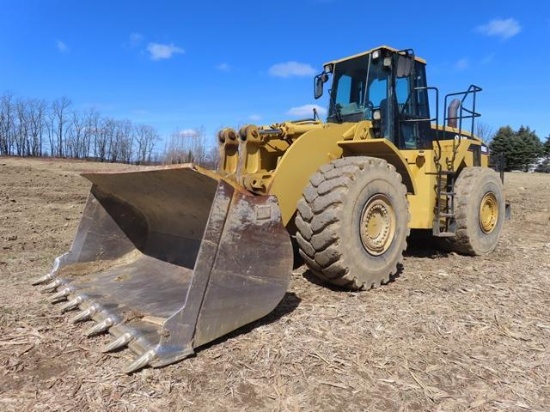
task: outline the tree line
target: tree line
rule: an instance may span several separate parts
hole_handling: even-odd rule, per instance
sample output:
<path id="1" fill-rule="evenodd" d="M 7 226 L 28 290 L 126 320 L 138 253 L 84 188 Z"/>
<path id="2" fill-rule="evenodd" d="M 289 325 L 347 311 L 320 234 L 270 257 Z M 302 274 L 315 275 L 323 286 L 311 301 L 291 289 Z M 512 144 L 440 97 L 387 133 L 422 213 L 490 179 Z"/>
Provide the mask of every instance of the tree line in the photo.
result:
<path id="1" fill-rule="evenodd" d="M 37 157 L 46 156 L 91 159 L 101 161 L 144 164 L 154 162 L 154 149 L 160 138 L 155 128 L 149 125 L 133 123 L 129 120 L 123 120 L 102 116 L 96 109 L 80 110 L 73 108 L 71 100 L 64 96 L 49 103 L 45 100 L 17 97 L 10 93 L 5 93 L 0 98 L 0 155 Z"/>
<path id="2" fill-rule="evenodd" d="M 163 164 L 171 164 L 192 163 L 200 165 L 210 169 L 216 169 L 219 158 L 219 150 L 217 145 L 213 146 L 209 145 L 206 136 L 204 128 L 200 128 L 175 131 L 166 142 L 162 158 Z"/>
<path id="3" fill-rule="evenodd" d="M 144 124 L 136 124 L 128 120 L 123 120 L 102 116 L 97 109 L 78 110 L 73 107 L 70 98 L 62 97 L 50 102 L 45 100 L 17 97 L 11 93 L 4 93 L 0 98 L 0 156 L 48 157 L 87 159 L 105 162 L 112 162 L 142 164 L 172 164 L 192 162 L 210 168 L 215 168 L 219 157 L 217 146 L 212 147 L 206 138 L 204 127 L 173 132 L 166 142 L 164 148 L 158 148 L 161 138 L 155 127 Z"/>
<path id="4" fill-rule="evenodd" d="M 505 126 L 498 129 L 493 137 L 489 146 L 491 155 L 491 163 L 498 168 L 502 168 L 506 171 L 517 170 L 527 171 L 536 166 L 539 171 L 550 172 L 550 136 L 547 137 L 544 145 L 535 132 L 528 127 L 522 126 L 516 131 L 509 126 Z"/>

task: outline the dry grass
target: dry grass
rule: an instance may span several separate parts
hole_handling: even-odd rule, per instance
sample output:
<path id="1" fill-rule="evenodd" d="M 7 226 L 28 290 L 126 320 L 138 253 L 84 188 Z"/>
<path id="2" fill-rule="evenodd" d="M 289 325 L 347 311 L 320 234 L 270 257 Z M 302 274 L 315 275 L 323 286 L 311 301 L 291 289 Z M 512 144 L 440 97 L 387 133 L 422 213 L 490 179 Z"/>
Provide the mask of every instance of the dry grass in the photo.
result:
<path id="1" fill-rule="evenodd" d="M 506 184 L 515 215 L 506 227 L 499 249 L 489 256 L 475 258 L 437 253 L 426 240 L 414 239 L 406 257 L 403 274 L 393 283 L 365 294 L 333 290 L 318 284 L 306 273 L 296 272 L 285 299 L 271 315 L 199 351 L 197 356 L 162 369 L 146 369 L 129 377 L 120 372 L 130 357 L 126 351 L 105 355 L 98 350 L 109 337 L 84 338 L 82 333 L 89 325 L 70 325 L 38 290 L 29 286 L 29 280 L 49 270 L 53 258 L 69 248 L 89 187 L 77 172 L 91 168 L 120 166 L 66 162 L 0 158 L 0 411 L 62 411 L 273 410 L 349 410 L 514 411 L 549 410 L 550 320 L 547 314 L 550 298 L 550 175 L 508 174 Z"/>

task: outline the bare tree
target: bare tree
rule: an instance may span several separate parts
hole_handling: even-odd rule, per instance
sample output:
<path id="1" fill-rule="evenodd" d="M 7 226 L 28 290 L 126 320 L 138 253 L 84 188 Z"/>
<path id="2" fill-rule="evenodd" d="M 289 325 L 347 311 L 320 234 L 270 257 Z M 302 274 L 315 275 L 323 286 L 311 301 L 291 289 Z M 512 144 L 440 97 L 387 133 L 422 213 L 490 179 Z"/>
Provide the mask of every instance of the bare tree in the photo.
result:
<path id="1" fill-rule="evenodd" d="M 94 142 L 94 156 L 99 160 L 103 162 L 109 158 L 110 158 L 110 152 L 112 144 L 115 126 L 115 120 L 111 118 L 101 118 L 99 120 L 95 131 L 96 131 Z"/>
<path id="2" fill-rule="evenodd" d="M 45 125 L 46 107 L 46 101 L 34 99 L 27 102 L 28 108 L 28 115 L 27 119 L 28 123 L 28 138 L 29 140 L 28 145 L 30 152 L 30 156 L 42 156 L 43 152 L 43 137 Z"/>
<path id="3" fill-rule="evenodd" d="M 476 125 L 476 135 L 482 139 L 485 143 L 487 143 L 491 141 L 495 134 L 495 132 L 492 127 L 487 124 L 481 122 L 477 122 Z"/>
<path id="4" fill-rule="evenodd" d="M 151 163 L 152 159 L 152 153 L 156 143 L 159 139 L 159 136 L 157 132 L 153 127 L 146 125 L 142 124 L 135 126 L 134 132 L 135 138 L 135 142 L 137 146 L 136 151 L 136 164 L 142 164 Z"/>
<path id="5" fill-rule="evenodd" d="M 182 139 L 178 132 L 173 132 L 170 137 L 170 140 L 166 143 L 164 151 L 164 158 L 163 163 L 168 164 L 176 164 L 185 163 L 185 157 L 186 155 Z"/>
<path id="6" fill-rule="evenodd" d="M 204 128 L 202 127 L 195 129 L 189 129 L 177 131 L 173 133 L 165 149 L 165 158 L 164 163 L 170 164 L 181 163 L 195 163 L 201 165 L 206 165 L 209 160 L 208 148 L 205 136 Z"/>
<path id="7" fill-rule="evenodd" d="M 71 100 L 66 97 L 61 97 L 53 102 L 51 106 L 50 121 L 50 136 L 51 154 L 63 158 L 65 149 L 65 139 L 68 125 L 67 124 L 69 120 L 68 110 L 71 104 Z"/>
<path id="8" fill-rule="evenodd" d="M 116 127 L 114 137 L 114 146 L 111 153 L 111 157 L 113 162 L 117 161 L 121 161 L 125 163 L 131 163 L 133 151 L 133 127 L 131 121 L 127 120 L 120 120 L 116 122 Z"/>
<path id="9" fill-rule="evenodd" d="M 101 117 L 98 111 L 92 108 L 85 114 L 85 118 L 84 125 L 85 123 L 84 144 L 86 153 L 86 157 L 94 156 L 97 157 L 97 152 L 99 131 L 101 123 Z M 92 152 L 92 147 L 93 149 L 93 155 Z"/>
<path id="10" fill-rule="evenodd" d="M 10 93 L 5 93 L 0 100 L 0 155 L 11 155 L 15 130 L 15 111 L 13 99 L 13 95 Z"/>
<path id="11" fill-rule="evenodd" d="M 68 130 L 66 136 L 66 146 L 67 150 L 66 155 L 70 157 L 79 158 L 85 158 L 87 155 L 85 144 L 85 140 L 86 126 L 85 119 L 79 111 L 72 110 Z"/>
<path id="12" fill-rule="evenodd" d="M 195 129 L 195 133 L 189 136 L 190 140 L 189 144 L 193 155 L 193 162 L 205 166 L 208 160 L 208 149 L 207 144 L 204 127 L 200 127 L 199 129 Z"/>
<path id="13" fill-rule="evenodd" d="M 216 169 L 220 161 L 220 153 L 219 149 L 217 145 L 213 146 L 211 146 L 207 151 L 207 157 L 206 162 L 202 165 L 209 169 L 214 170 Z"/>
<path id="14" fill-rule="evenodd" d="M 19 156 L 28 156 L 29 154 L 27 150 L 27 144 L 28 126 L 26 108 L 27 106 L 25 100 L 21 99 L 18 99 L 15 104 L 16 116 L 15 115 L 14 129 L 15 131 L 14 136 L 15 150 L 15 154 Z"/>
<path id="15" fill-rule="evenodd" d="M 95 108 L 84 111 L 71 110 L 71 102 L 66 96 L 49 103 L 43 100 L 23 98 L 15 99 L 11 92 L 0 96 L 0 155 L 39 156 L 47 155 L 64 157 L 87 158 L 93 156 L 101 161 L 149 163 L 153 161 L 153 150 L 160 137 L 153 127 L 146 125 L 135 126 L 130 120 L 120 120 L 102 117 Z M 200 140 L 203 131 L 197 131 L 187 143 L 189 147 L 188 157 L 192 153 L 197 153 L 202 159 Z"/>

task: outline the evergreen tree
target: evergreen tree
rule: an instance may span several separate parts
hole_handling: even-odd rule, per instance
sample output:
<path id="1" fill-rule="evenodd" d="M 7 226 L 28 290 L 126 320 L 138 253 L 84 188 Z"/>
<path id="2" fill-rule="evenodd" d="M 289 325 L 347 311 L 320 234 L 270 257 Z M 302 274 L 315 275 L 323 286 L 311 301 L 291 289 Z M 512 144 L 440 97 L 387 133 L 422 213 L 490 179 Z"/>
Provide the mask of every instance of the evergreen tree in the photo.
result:
<path id="1" fill-rule="evenodd" d="M 515 137 L 515 133 L 510 126 L 505 126 L 498 129 L 490 144 L 490 149 L 491 163 L 499 166 L 501 157 L 504 157 L 505 170 L 509 171 L 515 166 L 514 161 L 515 143 L 514 145 Z"/>
<path id="2" fill-rule="evenodd" d="M 531 164 L 542 155 L 543 147 L 541 142 L 533 129 L 533 131 L 528 127 L 521 126 L 517 132 L 516 135 L 519 141 L 517 154 L 522 170 L 527 171 L 530 164 Z"/>
<path id="3" fill-rule="evenodd" d="M 546 141 L 543 146 L 543 153 L 547 159 L 550 159 L 550 134 L 546 139 Z"/>
<path id="4" fill-rule="evenodd" d="M 494 164 L 498 164 L 498 160 L 500 156 L 504 156 L 505 160 L 505 171 L 516 170 L 528 170 L 529 165 L 535 161 L 543 152 L 543 147 L 541 142 L 534 131 L 527 127 L 522 126 L 515 132 L 510 126 L 500 127 L 490 145 L 492 162 Z"/>

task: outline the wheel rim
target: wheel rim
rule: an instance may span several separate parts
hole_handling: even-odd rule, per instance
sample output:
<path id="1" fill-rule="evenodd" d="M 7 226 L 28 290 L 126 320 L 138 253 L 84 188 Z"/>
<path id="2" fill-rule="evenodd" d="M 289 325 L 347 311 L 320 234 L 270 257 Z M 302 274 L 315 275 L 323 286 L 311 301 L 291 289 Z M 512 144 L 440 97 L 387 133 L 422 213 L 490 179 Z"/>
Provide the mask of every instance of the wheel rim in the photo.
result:
<path id="1" fill-rule="evenodd" d="M 392 205 L 388 197 L 382 194 L 376 194 L 369 199 L 365 205 L 362 212 L 360 224 L 360 235 L 362 243 L 366 251 L 370 254 L 376 256 L 380 255 L 387 251 L 390 246 L 394 236 L 396 224 L 396 216 Z"/>
<path id="2" fill-rule="evenodd" d="M 491 233 L 494 229 L 496 227 L 499 215 L 498 204 L 495 194 L 493 192 L 489 192 L 484 195 L 481 201 L 480 206 L 480 212 L 479 217 L 481 230 L 486 234 Z"/>

